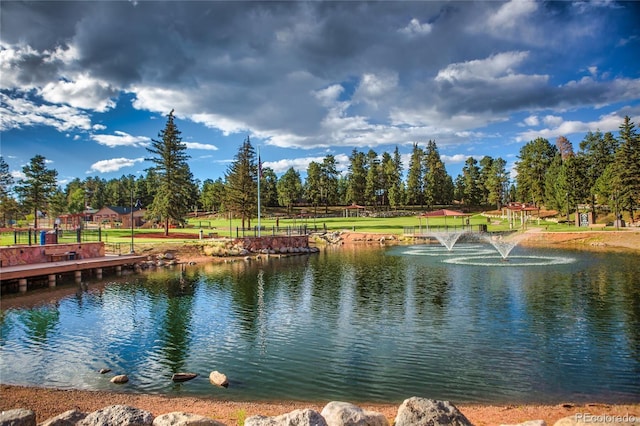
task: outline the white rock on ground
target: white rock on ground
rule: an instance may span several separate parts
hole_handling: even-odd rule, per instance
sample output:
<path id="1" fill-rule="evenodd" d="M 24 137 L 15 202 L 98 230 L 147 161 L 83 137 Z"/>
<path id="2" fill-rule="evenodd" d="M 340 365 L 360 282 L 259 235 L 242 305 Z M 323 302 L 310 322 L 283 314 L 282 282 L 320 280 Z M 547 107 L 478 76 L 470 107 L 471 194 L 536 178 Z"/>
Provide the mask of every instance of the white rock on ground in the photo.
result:
<path id="1" fill-rule="evenodd" d="M 417 397 L 413 397 L 405 400 L 399 408 L 395 421 L 394 426 L 472 426 L 469 420 L 452 404 L 448 401 L 441 401 Z"/>
<path id="2" fill-rule="evenodd" d="M 244 425 L 247 426 L 328 426 L 321 414 L 314 410 L 308 409 L 302 410 L 295 410 L 289 413 L 274 417 L 268 417 L 259 415 L 250 417 L 246 419 Z"/>
<path id="3" fill-rule="evenodd" d="M 151 412 L 126 405 L 112 405 L 90 413 L 83 420 L 78 423 L 78 426 L 112 426 L 116 425 L 121 426 L 151 426 L 154 418 Z"/>
<path id="4" fill-rule="evenodd" d="M 79 422 L 85 418 L 86 418 L 87 414 L 76 409 L 72 409 L 65 412 L 49 419 L 38 425 L 39 426 L 75 426 Z"/>
<path id="5" fill-rule="evenodd" d="M 36 414 L 31 410 L 19 408 L 0 412 L 0 425 L 5 426 L 36 426 Z"/>
<path id="6" fill-rule="evenodd" d="M 191 413 L 181 412 L 173 412 L 165 414 L 159 416 L 154 419 L 152 425 L 155 426 L 225 426 L 224 424 L 207 417 Z"/>
<path id="7" fill-rule="evenodd" d="M 325 406 L 321 412 L 328 426 L 389 426 L 388 420 L 383 414 L 371 411 L 367 411 L 353 404 L 346 402 L 332 401 Z"/>

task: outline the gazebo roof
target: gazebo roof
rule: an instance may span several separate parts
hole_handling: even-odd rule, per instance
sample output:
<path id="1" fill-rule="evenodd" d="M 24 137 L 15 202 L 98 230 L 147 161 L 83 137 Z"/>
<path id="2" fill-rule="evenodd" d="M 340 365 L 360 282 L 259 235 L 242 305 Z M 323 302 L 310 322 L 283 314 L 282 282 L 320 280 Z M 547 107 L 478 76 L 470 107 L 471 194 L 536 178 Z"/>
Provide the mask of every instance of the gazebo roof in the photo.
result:
<path id="1" fill-rule="evenodd" d="M 358 205 L 354 203 L 351 205 L 344 208 L 349 209 L 365 209 L 365 207 L 363 206 Z"/>
<path id="2" fill-rule="evenodd" d="M 464 213 L 460 211 L 451 210 L 445 209 L 442 209 L 438 210 L 424 213 L 419 216 L 422 217 L 437 217 L 458 216 L 471 216 L 471 214 Z"/>

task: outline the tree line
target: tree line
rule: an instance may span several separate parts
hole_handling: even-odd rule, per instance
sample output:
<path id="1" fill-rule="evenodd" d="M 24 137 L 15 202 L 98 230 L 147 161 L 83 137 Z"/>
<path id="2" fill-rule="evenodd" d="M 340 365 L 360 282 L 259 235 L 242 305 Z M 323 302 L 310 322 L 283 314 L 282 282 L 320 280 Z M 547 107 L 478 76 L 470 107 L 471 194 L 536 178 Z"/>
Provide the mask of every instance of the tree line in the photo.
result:
<path id="1" fill-rule="evenodd" d="M 78 214 L 88 207 L 128 206 L 134 202 L 146 208 L 148 219 L 163 223 L 166 233 L 170 223 L 182 223 L 190 211 L 209 211 L 230 214 L 242 220 L 242 226 L 251 227 L 251 219 L 257 215 L 257 183 L 260 178 L 261 202 L 264 207 L 282 207 L 291 213 L 294 205 L 303 204 L 327 212 L 329 206 L 358 204 L 373 209 L 397 209 L 407 206 L 418 206 L 423 209 L 450 205 L 455 202 L 466 207 L 492 206 L 497 209 L 509 201 L 527 202 L 564 212 L 573 210 L 579 204 L 619 206 L 631 212 L 640 200 L 640 143 L 633 123 L 626 116 L 617 139 L 610 133 L 588 132 L 576 153 L 567 138 L 559 137 L 554 146 L 542 137 L 523 145 L 515 166 L 517 177 L 512 183 L 504 159 L 485 156 L 479 160 L 469 156 L 455 181 L 447 172 L 435 141 L 429 140 L 424 147 L 414 142 L 406 171 L 397 146 L 393 153 L 353 150 L 345 173 L 340 172 L 335 157 L 327 154 L 321 162 L 311 162 L 307 167 L 305 180 L 295 168 L 289 168 L 279 179 L 272 168 L 262 166 L 249 137 L 243 141 L 223 177 L 201 181 L 194 179 L 188 164 L 189 156 L 171 111 L 165 126 L 147 149 L 152 166 L 141 176 L 125 175 L 117 179 L 104 180 L 98 177 L 76 178 L 64 187 L 57 184 L 57 171 L 47 168 L 45 157 L 36 154 L 23 169 L 24 178 L 14 182 L 7 163 L 0 156 L 0 221 L 3 227 L 11 220 L 33 215 L 36 228 L 39 211 L 46 211 L 51 218 L 65 213 Z"/>

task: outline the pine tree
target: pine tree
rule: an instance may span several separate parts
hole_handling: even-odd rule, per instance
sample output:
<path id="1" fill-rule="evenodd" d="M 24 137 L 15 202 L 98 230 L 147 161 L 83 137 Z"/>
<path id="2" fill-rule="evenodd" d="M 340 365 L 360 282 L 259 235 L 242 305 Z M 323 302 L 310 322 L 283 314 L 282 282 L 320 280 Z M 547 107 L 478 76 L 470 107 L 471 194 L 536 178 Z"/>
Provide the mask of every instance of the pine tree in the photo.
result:
<path id="1" fill-rule="evenodd" d="M 347 203 L 365 204 L 365 195 L 367 171 L 366 166 L 366 157 L 364 153 L 360 152 L 356 149 L 353 149 L 350 159 L 349 171 L 347 177 L 348 187 L 347 185 L 346 199 Z"/>
<path id="2" fill-rule="evenodd" d="M 519 160 L 516 164 L 518 190 L 518 194 L 521 201 L 532 202 L 537 205 L 544 201 L 545 179 L 545 175 L 555 156 L 558 151 L 556 147 L 552 145 L 545 138 L 538 138 L 523 146 L 520 151 Z"/>
<path id="3" fill-rule="evenodd" d="M 365 188 L 365 200 L 368 205 L 372 205 L 374 209 L 378 206 L 378 197 L 380 186 L 380 164 L 377 153 L 370 149 L 367 155 L 367 170 Z"/>
<path id="4" fill-rule="evenodd" d="M 442 161 L 435 141 L 430 140 L 424 152 L 424 182 L 423 186 L 424 196 L 424 201 L 430 210 L 434 204 L 444 205 L 451 202 L 453 196 L 451 178 L 448 174 L 443 161 Z"/>
<path id="5" fill-rule="evenodd" d="M 40 155 L 36 155 L 31 160 L 29 164 L 23 167 L 23 172 L 26 177 L 15 186 L 15 190 L 24 205 L 34 213 L 34 228 L 38 228 L 38 213 L 39 209 L 44 209 L 49 198 L 57 188 L 56 184 L 57 176 L 57 171 L 46 167 L 46 158 Z"/>
<path id="6" fill-rule="evenodd" d="M 506 199 L 506 195 L 509 181 L 509 176 L 506 170 L 506 161 L 500 157 L 493 160 L 491 165 L 491 169 L 486 180 L 485 185 L 488 192 L 487 199 L 488 204 L 496 204 L 496 209 L 500 209 Z"/>
<path id="7" fill-rule="evenodd" d="M 242 226 L 244 229 L 247 221 L 250 227 L 250 219 L 255 211 L 257 211 L 257 189 L 258 167 L 256 161 L 256 154 L 248 136 L 244 141 L 230 166 L 226 174 L 226 196 L 227 205 L 231 212 L 241 217 L 242 221 Z"/>
<path id="8" fill-rule="evenodd" d="M 396 209 L 405 203 L 405 197 L 404 184 L 402 180 L 402 175 L 403 167 L 398 147 L 396 145 L 394 152 L 392 162 L 392 169 L 387 172 L 389 176 L 388 178 L 389 182 L 389 193 L 388 197 L 390 206 Z"/>
<path id="9" fill-rule="evenodd" d="M 278 180 L 278 192 L 279 202 L 282 206 L 286 206 L 289 214 L 291 214 L 293 205 L 302 196 L 303 190 L 301 179 L 299 173 L 292 167 Z"/>
<path id="10" fill-rule="evenodd" d="M 407 201 L 409 205 L 417 205 L 424 206 L 423 175 L 423 160 L 424 153 L 417 143 L 414 143 L 409 165 L 406 188 L 407 192 Z"/>
<path id="11" fill-rule="evenodd" d="M 167 118 L 167 122 L 164 129 L 159 132 L 158 139 L 152 139 L 151 146 L 146 150 L 154 156 L 148 159 L 155 165 L 150 169 L 156 173 L 158 181 L 157 193 L 148 209 L 148 214 L 152 217 L 158 218 L 164 222 L 164 234 L 168 235 L 170 222 L 174 221 L 180 223 L 184 222 L 186 215 L 195 201 L 193 177 L 187 161 L 191 157 L 186 154 L 186 146 L 182 141 L 181 134 L 175 123 L 172 109 Z"/>
<path id="12" fill-rule="evenodd" d="M 615 156 L 615 162 L 619 165 L 616 169 L 618 178 L 621 185 L 621 192 L 619 198 L 621 206 L 627 209 L 630 213 L 631 220 L 634 221 L 634 209 L 640 202 L 640 138 L 629 116 L 625 116 L 623 124 L 621 125 L 619 134 L 620 144 Z"/>
<path id="13" fill-rule="evenodd" d="M 337 170 L 337 164 L 334 155 L 327 155 L 321 164 L 321 198 L 325 206 L 325 213 L 328 213 L 328 208 L 329 204 L 335 204 L 339 201 L 338 194 L 338 187 L 339 173 Z"/>

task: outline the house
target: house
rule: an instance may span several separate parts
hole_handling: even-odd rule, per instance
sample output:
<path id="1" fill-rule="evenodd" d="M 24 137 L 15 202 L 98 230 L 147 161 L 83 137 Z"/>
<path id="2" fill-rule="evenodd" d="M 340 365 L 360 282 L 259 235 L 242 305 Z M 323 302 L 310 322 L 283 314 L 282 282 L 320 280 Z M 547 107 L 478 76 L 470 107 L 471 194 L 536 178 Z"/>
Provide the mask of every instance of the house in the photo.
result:
<path id="1" fill-rule="evenodd" d="M 131 224 L 132 212 L 131 207 L 111 206 L 106 206 L 93 214 L 93 220 L 100 225 L 105 225 L 109 224 L 112 227 L 130 228 Z M 134 227 L 141 227 L 145 222 L 144 217 L 146 213 L 146 209 L 134 207 L 133 210 L 133 223 Z"/>

